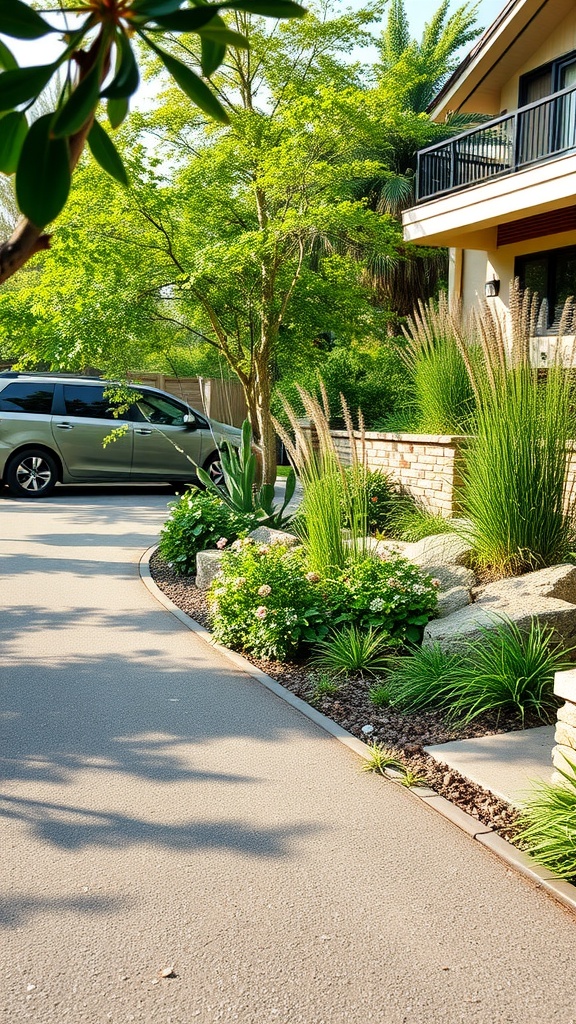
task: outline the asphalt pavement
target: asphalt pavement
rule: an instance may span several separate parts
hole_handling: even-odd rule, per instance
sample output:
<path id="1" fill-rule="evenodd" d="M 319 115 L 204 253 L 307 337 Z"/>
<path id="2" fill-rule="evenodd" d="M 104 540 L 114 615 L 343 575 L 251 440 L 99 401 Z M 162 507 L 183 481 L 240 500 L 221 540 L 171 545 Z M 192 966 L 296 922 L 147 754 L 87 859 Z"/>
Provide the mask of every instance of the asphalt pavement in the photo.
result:
<path id="1" fill-rule="evenodd" d="M 156 541 L 171 495 L 163 489 L 63 488 L 41 502 L 16 501 L 0 491 L 0 636 L 2 815 L 0 826 L 1 1019 L 12 1024 L 195 1023 L 365 1024 L 487 1024 L 576 1024 L 576 986 L 572 970 L 576 917 L 400 786 L 362 771 L 357 756 L 192 633 L 149 594 L 137 572 L 141 553 Z"/>

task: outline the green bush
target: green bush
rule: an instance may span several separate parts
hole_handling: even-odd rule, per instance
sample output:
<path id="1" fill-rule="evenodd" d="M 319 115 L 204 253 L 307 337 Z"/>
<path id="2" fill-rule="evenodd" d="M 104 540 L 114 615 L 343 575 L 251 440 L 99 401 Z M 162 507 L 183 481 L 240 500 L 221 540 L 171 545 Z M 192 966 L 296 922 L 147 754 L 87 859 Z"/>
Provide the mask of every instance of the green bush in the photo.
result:
<path id="1" fill-rule="evenodd" d="M 193 488 L 181 497 L 179 501 L 170 504 L 171 514 L 162 529 L 159 550 L 160 555 L 179 575 L 194 575 L 196 568 L 196 556 L 199 551 L 216 547 L 219 541 L 225 540 L 229 543 L 259 525 L 259 518 L 256 514 L 235 512 L 213 494 Z"/>
<path id="2" fill-rule="evenodd" d="M 347 624 L 354 625 L 367 632 L 371 629 L 378 629 L 392 639 L 415 643 L 420 641 L 424 626 L 433 615 L 437 605 L 437 583 L 420 569 L 400 556 L 387 561 L 376 558 L 366 558 L 350 564 L 330 585 L 330 612 L 333 625 Z"/>
<path id="3" fill-rule="evenodd" d="M 229 647 L 248 651 L 259 657 L 283 659 L 297 652 L 301 646 L 323 638 L 328 633 L 326 605 L 327 595 L 318 574 L 308 571 L 302 551 L 278 544 L 256 545 L 248 538 L 242 541 L 236 541 L 224 557 L 221 571 L 210 588 L 209 597 L 212 629 L 215 639 Z"/>
<path id="4" fill-rule="evenodd" d="M 567 762 L 565 770 L 560 771 L 565 783 L 541 783 L 527 802 L 519 821 L 520 831 L 515 839 L 534 857 L 537 862 L 553 871 L 562 878 L 576 881 L 576 763 Z"/>

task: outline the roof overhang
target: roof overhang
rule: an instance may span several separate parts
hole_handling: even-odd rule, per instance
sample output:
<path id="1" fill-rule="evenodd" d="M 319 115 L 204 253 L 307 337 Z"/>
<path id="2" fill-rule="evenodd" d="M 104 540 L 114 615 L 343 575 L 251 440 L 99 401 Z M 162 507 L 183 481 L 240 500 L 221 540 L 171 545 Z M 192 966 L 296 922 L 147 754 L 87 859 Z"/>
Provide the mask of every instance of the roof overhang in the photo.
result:
<path id="1" fill-rule="evenodd" d="M 427 110 L 434 120 L 443 120 L 449 112 L 465 111 L 490 112 L 490 99 L 497 99 L 502 88 L 515 72 L 526 64 L 555 26 L 574 9 L 574 0 L 509 0 L 500 15 L 486 31 L 442 89 Z"/>

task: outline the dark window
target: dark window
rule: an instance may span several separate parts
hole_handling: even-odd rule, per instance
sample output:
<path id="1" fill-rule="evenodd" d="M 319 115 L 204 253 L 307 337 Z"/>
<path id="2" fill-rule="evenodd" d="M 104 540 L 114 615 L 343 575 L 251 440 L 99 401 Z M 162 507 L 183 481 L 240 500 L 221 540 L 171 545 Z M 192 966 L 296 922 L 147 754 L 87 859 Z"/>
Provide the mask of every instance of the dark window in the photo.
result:
<path id="1" fill-rule="evenodd" d="M 572 52 L 559 57 L 551 62 L 521 76 L 519 84 L 519 106 L 525 106 L 536 101 L 575 84 L 576 58 L 576 52 Z"/>
<path id="2" fill-rule="evenodd" d="M 518 257 L 515 266 L 515 274 L 519 278 L 521 287 L 536 293 L 545 304 L 539 323 L 539 332 L 557 333 L 567 298 L 576 298 L 576 246 Z M 563 326 L 563 333 L 573 334 L 574 327 L 571 322 Z"/>
<path id="3" fill-rule="evenodd" d="M 111 398 L 104 396 L 104 388 L 99 385 L 64 385 L 63 390 L 66 415 L 89 418 L 108 419 L 113 419 L 114 406 Z"/>
<path id="4" fill-rule="evenodd" d="M 163 425 L 183 425 L 185 415 L 191 416 L 189 410 L 175 401 L 154 393 L 145 392 L 135 405 L 146 422 Z"/>
<path id="5" fill-rule="evenodd" d="M 0 393 L 0 411 L 7 412 L 45 414 L 51 414 L 54 384 L 40 384 L 33 382 L 17 381 L 6 386 Z"/>

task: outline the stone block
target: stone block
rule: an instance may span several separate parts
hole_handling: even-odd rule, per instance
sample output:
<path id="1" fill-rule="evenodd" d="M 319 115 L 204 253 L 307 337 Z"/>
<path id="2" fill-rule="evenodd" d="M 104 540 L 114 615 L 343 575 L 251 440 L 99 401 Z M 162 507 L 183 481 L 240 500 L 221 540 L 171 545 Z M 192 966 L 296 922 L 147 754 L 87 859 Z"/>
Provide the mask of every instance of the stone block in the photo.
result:
<path id="1" fill-rule="evenodd" d="M 576 606 L 556 599 L 536 597 L 532 595 L 528 598 L 486 606 L 477 602 L 441 619 L 431 620 L 425 628 L 423 642 L 424 646 L 437 643 L 445 650 L 456 651 L 462 649 L 464 641 L 480 641 L 485 631 L 495 629 L 505 621 L 512 621 L 519 629 L 528 630 L 535 616 L 541 624 L 550 626 L 560 641 L 567 646 L 572 646 L 576 638 Z"/>
<path id="2" fill-rule="evenodd" d="M 443 565 L 467 565 L 471 552 L 471 544 L 454 533 L 444 533 L 427 537 L 420 541 L 407 546 L 404 553 L 406 558 L 415 564 L 427 570 Z"/>
<path id="3" fill-rule="evenodd" d="M 576 705 L 576 669 L 569 669 L 555 673 L 554 686 L 554 691 L 555 695 L 563 699 L 572 705 Z"/>
<path id="4" fill-rule="evenodd" d="M 486 586 L 478 599 L 479 603 L 486 604 L 497 604 L 504 598 L 507 602 L 528 595 L 537 595 L 544 598 L 552 598 L 571 603 L 576 604 L 576 566 L 564 564 L 540 570 L 517 577 L 501 580 Z"/>
<path id="5" fill-rule="evenodd" d="M 250 532 L 248 536 L 252 538 L 256 543 L 263 544 L 282 544 L 291 547 L 299 545 L 301 542 L 297 536 L 288 532 L 273 529 L 264 525 L 256 528 Z"/>
<path id="6" fill-rule="evenodd" d="M 576 729 L 564 722 L 557 721 L 554 738 L 557 745 L 571 749 L 576 752 Z"/>
<path id="7" fill-rule="evenodd" d="M 558 722 L 561 722 L 576 728 L 576 707 L 572 702 L 567 702 L 559 708 L 557 712 L 557 718 Z"/>
<path id="8" fill-rule="evenodd" d="M 208 549 L 197 554 L 196 559 L 196 585 L 198 589 L 204 591 L 208 590 L 212 582 L 221 568 L 222 564 L 223 552 L 215 549 Z"/>
<path id="9" fill-rule="evenodd" d="M 439 591 L 436 617 L 440 619 L 451 615 L 470 604 L 471 602 L 470 590 L 465 587 L 460 586 L 444 591 Z"/>
<path id="10" fill-rule="evenodd" d="M 571 766 L 576 765 L 576 751 L 569 747 L 558 745 L 552 749 L 552 761 L 554 768 L 558 769 L 565 772 L 571 777 L 574 773 Z M 564 784 L 566 781 L 562 780 Z"/>

